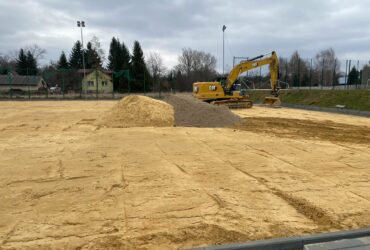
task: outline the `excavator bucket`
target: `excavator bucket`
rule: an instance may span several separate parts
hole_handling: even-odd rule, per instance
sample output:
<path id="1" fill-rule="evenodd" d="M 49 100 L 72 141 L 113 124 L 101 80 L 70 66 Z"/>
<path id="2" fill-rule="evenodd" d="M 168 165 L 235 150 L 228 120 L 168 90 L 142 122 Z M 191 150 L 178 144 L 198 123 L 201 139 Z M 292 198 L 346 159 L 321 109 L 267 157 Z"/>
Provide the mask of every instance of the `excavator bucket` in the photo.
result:
<path id="1" fill-rule="evenodd" d="M 270 107 L 281 107 L 281 102 L 279 98 L 280 97 L 269 96 L 267 98 L 266 96 L 263 102 L 263 105 Z"/>

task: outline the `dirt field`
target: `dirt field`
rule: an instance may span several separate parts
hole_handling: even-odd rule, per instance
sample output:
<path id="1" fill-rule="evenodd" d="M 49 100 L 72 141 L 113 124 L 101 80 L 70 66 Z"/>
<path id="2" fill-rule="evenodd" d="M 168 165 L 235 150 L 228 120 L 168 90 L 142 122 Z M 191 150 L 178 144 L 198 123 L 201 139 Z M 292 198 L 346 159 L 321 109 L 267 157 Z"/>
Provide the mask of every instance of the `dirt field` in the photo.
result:
<path id="1" fill-rule="evenodd" d="M 317 139 L 327 141 L 334 143 L 347 142 L 354 144 L 370 144 L 370 119 L 360 117 L 345 115 L 311 111 L 298 110 L 286 108 L 269 109 L 261 107 L 255 107 L 254 109 L 246 110 L 234 110 L 233 112 L 244 118 L 242 122 L 236 126 L 238 129 L 260 133 L 267 134 L 271 136 L 280 137 L 302 139 Z"/>
<path id="2" fill-rule="evenodd" d="M 246 119 L 234 128 L 194 128 L 190 127 L 146 128 L 100 128 L 93 124 L 115 105 L 115 101 L 42 101 L 36 102 L 0 102 L 0 249 L 175 249 L 327 231 L 366 227 L 370 227 L 370 119 L 298 110 L 256 108 L 235 112 Z"/>

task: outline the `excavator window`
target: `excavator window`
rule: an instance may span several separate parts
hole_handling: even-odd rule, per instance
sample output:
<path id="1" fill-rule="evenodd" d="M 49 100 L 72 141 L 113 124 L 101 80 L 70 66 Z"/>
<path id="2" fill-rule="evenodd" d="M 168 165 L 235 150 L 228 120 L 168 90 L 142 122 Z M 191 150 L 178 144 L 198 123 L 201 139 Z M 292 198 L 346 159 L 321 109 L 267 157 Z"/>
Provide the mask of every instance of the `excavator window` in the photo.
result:
<path id="1" fill-rule="evenodd" d="M 226 76 L 221 76 L 216 78 L 216 82 L 220 82 L 222 86 L 225 86 L 227 78 Z"/>

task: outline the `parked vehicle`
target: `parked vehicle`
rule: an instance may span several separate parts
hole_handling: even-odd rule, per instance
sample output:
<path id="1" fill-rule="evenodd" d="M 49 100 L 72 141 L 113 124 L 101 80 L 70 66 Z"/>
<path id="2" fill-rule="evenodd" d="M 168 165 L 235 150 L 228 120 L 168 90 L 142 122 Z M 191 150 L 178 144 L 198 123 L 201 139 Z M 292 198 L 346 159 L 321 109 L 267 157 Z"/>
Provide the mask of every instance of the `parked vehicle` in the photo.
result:
<path id="1" fill-rule="evenodd" d="M 60 87 L 56 85 L 57 86 L 51 87 L 49 89 L 50 93 L 53 94 L 60 94 L 61 92 L 61 88 Z"/>

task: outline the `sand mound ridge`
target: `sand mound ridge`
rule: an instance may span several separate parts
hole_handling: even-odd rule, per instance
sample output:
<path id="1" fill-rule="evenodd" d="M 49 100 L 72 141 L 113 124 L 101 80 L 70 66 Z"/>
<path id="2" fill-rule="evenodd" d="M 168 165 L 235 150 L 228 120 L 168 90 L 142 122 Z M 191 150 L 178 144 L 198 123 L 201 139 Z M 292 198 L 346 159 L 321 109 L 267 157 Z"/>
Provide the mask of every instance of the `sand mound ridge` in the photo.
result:
<path id="1" fill-rule="evenodd" d="M 109 113 L 100 120 L 99 125 L 110 127 L 117 127 L 121 128 L 132 127 L 165 127 L 174 126 L 174 109 L 170 104 L 144 96 L 138 95 L 131 95 L 126 97 L 121 100 L 111 109 Z"/>

